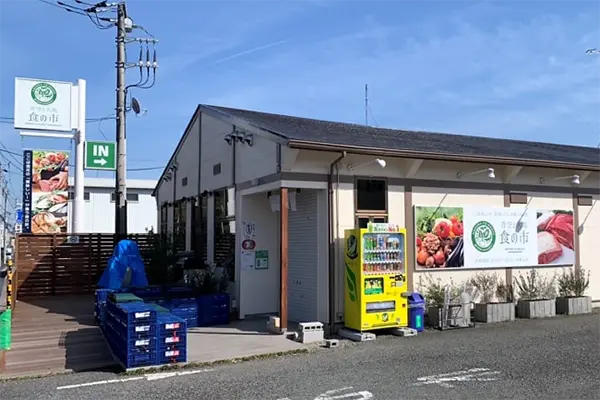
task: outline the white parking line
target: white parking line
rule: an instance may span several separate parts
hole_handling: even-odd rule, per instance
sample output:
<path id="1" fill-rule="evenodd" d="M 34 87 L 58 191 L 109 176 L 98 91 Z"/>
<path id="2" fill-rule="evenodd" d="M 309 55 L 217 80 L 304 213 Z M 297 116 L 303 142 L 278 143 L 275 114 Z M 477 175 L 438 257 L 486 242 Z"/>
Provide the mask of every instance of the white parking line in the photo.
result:
<path id="1" fill-rule="evenodd" d="M 213 371 L 213 369 L 203 369 L 199 370 L 182 371 L 147 374 L 143 376 L 119 379 L 104 380 L 100 381 L 88 382 L 77 384 L 56 387 L 57 390 L 66 390 L 103 385 L 112 384 L 125 383 L 142 380 L 153 381 L 171 378 L 181 376 L 191 375 L 200 373 Z"/>
<path id="2" fill-rule="evenodd" d="M 498 380 L 499 371 L 492 371 L 487 368 L 474 368 L 465 370 L 417 378 L 417 383 L 412 384 L 412 386 L 421 386 L 435 384 L 443 387 L 450 388 L 454 387 L 447 382 L 487 381 L 493 381 Z"/>

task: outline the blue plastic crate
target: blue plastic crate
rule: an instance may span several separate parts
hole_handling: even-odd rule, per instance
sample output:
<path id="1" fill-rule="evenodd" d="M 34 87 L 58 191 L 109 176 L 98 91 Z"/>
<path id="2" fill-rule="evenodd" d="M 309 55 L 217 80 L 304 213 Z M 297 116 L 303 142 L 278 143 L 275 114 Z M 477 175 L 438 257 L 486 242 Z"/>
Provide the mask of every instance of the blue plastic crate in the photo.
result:
<path id="1" fill-rule="evenodd" d="M 172 347 L 180 347 L 187 348 L 187 333 L 180 334 L 179 332 L 174 335 L 157 335 L 156 345 L 158 349 L 166 349 Z"/>
<path id="2" fill-rule="evenodd" d="M 107 322 L 106 327 L 106 335 L 113 350 L 128 355 L 134 355 L 150 353 L 155 353 L 157 348 L 157 340 L 156 335 L 152 335 L 145 337 L 139 337 L 135 338 L 123 337 L 111 322 Z"/>
<path id="3" fill-rule="evenodd" d="M 184 349 L 172 349 L 168 350 L 160 351 L 157 355 L 157 360 L 159 365 L 165 364 L 182 363 L 187 361 L 187 351 Z"/>
<path id="4" fill-rule="evenodd" d="M 96 297 L 96 303 L 106 303 L 108 299 L 108 295 L 113 291 L 110 289 L 97 289 L 95 293 Z"/>
<path id="5" fill-rule="evenodd" d="M 115 356 L 125 369 L 153 366 L 159 364 L 158 361 L 156 352 L 152 352 L 143 354 L 130 354 L 128 355 L 122 352 L 113 350 L 113 353 Z"/>
<path id="6" fill-rule="evenodd" d="M 229 323 L 229 310 L 230 304 L 229 295 L 225 294 L 219 294 L 215 295 L 206 295 L 198 297 L 198 311 L 197 322 L 198 326 L 224 325 Z"/>
<path id="7" fill-rule="evenodd" d="M 156 310 L 144 303 L 135 302 L 131 303 L 123 303 L 117 304 L 109 302 L 107 304 L 107 309 L 116 319 L 120 320 L 123 325 L 130 326 L 141 324 L 152 323 L 156 323 Z"/>
<path id="8" fill-rule="evenodd" d="M 111 323 L 116 331 L 120 334 L 130 339 L 137 338 L 141 338 L 156 335 L 157 330 L 157 326 L 156 322 L 152 321 L 140 321 L 134 324 L 130 324 L 128 325 L 123 321 L 117 318 L 109 311 L 106 315 L 105 323 Z"/>
<path id="9" fill-rule="evenodd" d="M 157 330 L 159 335 L 171 335 L 175 332 L 181 332 L 185 333 L 187 328 L 185 320 L 177 316 L 170 313 L 159 313 L 157 316 Z"/>

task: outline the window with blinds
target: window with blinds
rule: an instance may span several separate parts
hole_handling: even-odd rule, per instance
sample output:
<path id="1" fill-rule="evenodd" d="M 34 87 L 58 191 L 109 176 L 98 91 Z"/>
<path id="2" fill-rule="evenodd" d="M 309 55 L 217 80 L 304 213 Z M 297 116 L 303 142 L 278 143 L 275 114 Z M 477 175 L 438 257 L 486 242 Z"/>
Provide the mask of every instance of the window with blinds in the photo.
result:
<path id="1" fill-rule="evenodd" d="M 228 205 L 230 202 L 229 196 L 234 194 L 226 189 L 214 192 L 215 217 L 214 222 L 215 263 L 219 266 L 223 266 L 231 281 L 235 281 L 235 218 L 232 206 L 228 213 Z"/>
<path id="2" fill-rule="evenodd" d="M 180 201 L 175 204 L 174 214 L 174 243 L 176 251 L 185 251 L 186 235 L 187 208 L 187 201 Z"/>
<path id="3" fill-rule="evenodd" d="M 193 223 L 192 236 L 192 246 L 197 258 L 207 262 L 207 208 L 208 202 L 207 197 L 200 197 L 196 204 L 192 209 L 192 219 Z"/>

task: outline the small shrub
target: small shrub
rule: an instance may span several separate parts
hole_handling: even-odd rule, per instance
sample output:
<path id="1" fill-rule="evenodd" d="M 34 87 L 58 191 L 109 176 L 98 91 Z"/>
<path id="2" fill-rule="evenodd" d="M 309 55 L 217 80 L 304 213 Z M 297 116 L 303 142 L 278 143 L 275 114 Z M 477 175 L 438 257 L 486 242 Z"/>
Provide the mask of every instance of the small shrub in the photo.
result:
<path id="1" fill-rule="evenodd" d="M 575 270 L 577 269 L 571 268 L 573 269 L 563 270 L 563 274 L 558 277 L 558 285 L 559 295 L 562 297 L 583 297 L 589 286 L 590 280 L 590 272 L 583 269 Z"/>
<path id="2" fill-rule="evenodd" d="M 519 277 L 515 278 L 515 286 L 517 287 L 520 299 L 527 300 L 537 300 L 554 299 L 556 296 L 556 274 L 550 278 L 539 275 L 536 269 L 532 269 L 524 276 L 519 273 Z"/>
<path id="3" fill-rule="evenodd" d="M 497 273 L 479 272 L 469 280 L 469 284 L 474 288 L 473 298 L 477 297 L 481 297 L 480 303 L 486 304 L 491 303 L 496 294 L 496 290 L 499 284 L 499 278 Z"/>
<path id="4" fill-rule="evenodd" d="M 496 290 L 496 296 L 499 302 L 504 303 L 510 303 L 514 302 L 514 288 L 512 284 L 507 284 L 500 280 L 497 285 Z"/>
<path id="5" fill-rule="evenodd" d="M 460 295 L 461 290 L 458 286 L 457 287 L 451 279 L 447 285 L 443 284 L 440 278 L 435 279 L 428 273 L 426 277 L 427 282 L 423 283 L 421 275 L 419 278 L 419 290 L 425 297 L 427 306 L 442 306 L 444 303 L 446 287 L 450 290 L 450 302 L 454 304 Z"/>

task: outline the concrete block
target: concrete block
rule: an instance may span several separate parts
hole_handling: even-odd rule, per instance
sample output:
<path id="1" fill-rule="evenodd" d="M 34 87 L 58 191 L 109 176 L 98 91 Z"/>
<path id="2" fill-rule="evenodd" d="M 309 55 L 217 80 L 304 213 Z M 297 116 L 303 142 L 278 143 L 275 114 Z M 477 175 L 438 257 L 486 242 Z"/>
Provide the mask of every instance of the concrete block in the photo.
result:
<path id="1" fill-rule="evenodd" d="M 372 333 L 368 332 L 361 332 L 357 331 L 347 328 L 343 328 L 338 331 L 338 335 L 344 338 L 358 342 L 371 341 L 376 340 L 376 335 Z"/>
<path id="2" fill-rule="evenodd" d="M 285 331 L 281 329 L 278 325 L 276 326 L 273 322 L 269 320 L 266 324 L 267 331 L 268 331 L 271 333 L 280 335 L 285 333 Z"/>
<path id="3" fill-rule="evenodd" d="M 556 302 L 553 298 L 549 300 L 519 300 L 517 303 L 517 317 L 521 318 L 530 319 L 552 317 L 556 316 Z"/>
<path id="4" fill-rule="evenodd" d="M 298 331 L 298 341 L 302 343 L 307 343 L 322 342 L 324 339 L 324 335 L 323 324 L 319 322 L 305 322 L 299 324 Z"/>
<path id="5" fill-rule="evenodd" d="M 475 321 L 486 323 L 494 323 L 510 321 L 514 321 L 515 317 L 515 305 L 510 301 L 509 303 L 496 303 L 482 304 L 476 303 L 475 306 L 474 313 Z"/>
<path id="6" fill-rule="evenodd" d="M 584 314 L 588 314 L 592 312 L 592 301 L 591 297 L 584 296 L 582 297 L 561 297 L 556 299 L 556 310 L 557 314 L 575 315 Z"/>
<path id="7" fill-rule="evenodd" d="M 272 325 L 273 326 L 277 328 L 280 328 L 280 319 L 279 317 L 271 316 L 269 319 L 269 321 Z"/>
<path id="8" fill-rule="evenodd" d="M 325 342 L 325 347 L 330 348 L 335 348 L 339 347 L 339 340 L 335 339 L 327 339 Z"/>
<path id="9" fill-rule="evenodd" d="M 407 337 L 417 336 L 417 330 L 412 328 L 404 327 L 400 327 L 402 328 L 395 328 L 391 329 L 391 333 L 396 336 Z"/>

